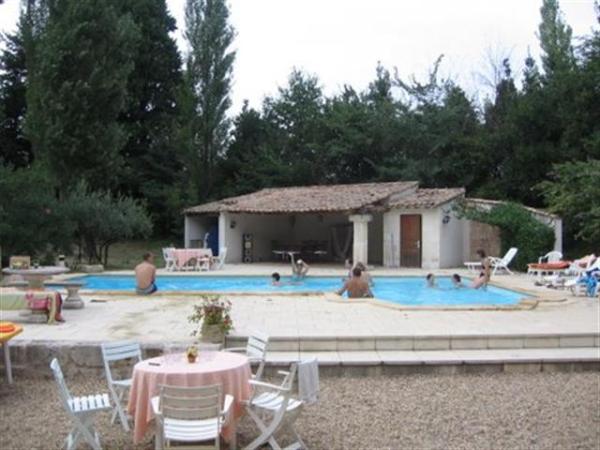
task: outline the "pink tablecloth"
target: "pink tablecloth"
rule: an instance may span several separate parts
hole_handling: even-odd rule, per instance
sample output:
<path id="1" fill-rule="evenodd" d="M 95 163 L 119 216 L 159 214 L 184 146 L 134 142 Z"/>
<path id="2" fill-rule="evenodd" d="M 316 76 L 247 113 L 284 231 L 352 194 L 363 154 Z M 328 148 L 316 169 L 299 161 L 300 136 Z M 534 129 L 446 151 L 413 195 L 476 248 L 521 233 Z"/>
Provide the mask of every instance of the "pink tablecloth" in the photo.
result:
<path id="1" fill-rule="evenodd" d="M 223 395 L 228 394 L 234 396 L 233 422 L 223 429 L 222 436 L 229 441 L 235 432 L 235 422 L 243 413 L 242 401 L 249 399 L 251 391 L 249 380 L 252 376 L 248 358 L 239 354 L 224 352 L 200 352 L 197 362 L 189 364 L 184 354 L 171 355 L 149 359 L 135 364 L 128 406 L 128 411 L 134 418 L 134 443 L 138 443 L 143 439 L 148 427 L 154 416 L 151 404 L 151 398 L 159 394 L 159 385 L 167 385 L 193 387 L 216 384 L 221 384 L 223 389 Z M 161 365 L 149 365 L 156 362 Z"/>
<path id="2" fill-rule="evenodd" d="M 205 248 L 199 249 L 173 249 L 172 254 L 176 261 L 176 265 L 180 268 L 184 266 L 190 259 L 195 258 L 199 259 L 203 258 L 207 258 L 209 259 L 213 256 L 211 248 Z"/>

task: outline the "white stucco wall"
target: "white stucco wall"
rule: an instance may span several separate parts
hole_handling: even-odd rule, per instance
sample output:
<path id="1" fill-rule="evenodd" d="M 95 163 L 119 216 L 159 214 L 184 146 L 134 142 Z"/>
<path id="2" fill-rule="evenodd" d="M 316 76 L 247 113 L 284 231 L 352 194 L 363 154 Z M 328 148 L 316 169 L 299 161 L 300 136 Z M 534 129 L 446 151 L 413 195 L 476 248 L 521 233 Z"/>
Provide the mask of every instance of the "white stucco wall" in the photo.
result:
<path id="1" fill-rule="evenodd" d="M 421 244 L 422 258 L 422 268 L 427 269 L 435 269 L 440 268 L 441 212 L 441 209 L 418 210 L 392 210 L 384 213 L 383 224 L 384 246 L 384 263 L 388 266 L 399 266 L 400 262 L 400 240 L 401 236 L 400 223 L 400 216 L 403 214 L 420 214 L 422 217 L 422 240 Z"/>
<path id="2" fill-rule="evenodd" d="M 452 204 L 447 204 L 440 209 L 440 260 L 440 268 L 459 267 L 463 265 L 464 260 L 464 231 L 467 221 L 460 219 L 451 211 Z M 443 216 L 447 213 L 450 218 L 449 223 L 443 224 Z"/>

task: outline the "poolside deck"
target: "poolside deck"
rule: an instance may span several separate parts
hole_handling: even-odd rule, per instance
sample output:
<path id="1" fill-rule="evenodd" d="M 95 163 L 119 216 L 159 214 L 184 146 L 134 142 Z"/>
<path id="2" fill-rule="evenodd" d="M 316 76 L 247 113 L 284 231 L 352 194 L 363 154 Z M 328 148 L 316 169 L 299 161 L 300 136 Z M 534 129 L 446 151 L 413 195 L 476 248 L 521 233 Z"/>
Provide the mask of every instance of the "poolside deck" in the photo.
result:
<path id="1" fill-rule="evenodd" d="M 558 292 L 533 285 L 533 279 L 521 274 L 494 277 L 500 286 L 516 289 L 523 289 L 557 301 L 541 302 L 533 309 L 509 311 L 396 310 L 364 303 L 329 302 L 325 296 L 286 295 L 230 296 L 233 305 L 232 312 L 235 328 L 232 336 L 245 336 L 253 329 L 263 330 L 273 337 L 292 339 L 308 338 L 329 340 L 341 338 L 392 337 L 409 337 L 498 336 L 575 334 L 598 335 L 600 328 L 600 312 L 598 299 L 570 296 L 568 292 Z M 103 340 L 134 339 L 144 342 L 190 341 L 191 325 L 186 321 L 196 297 L 174 295 L 165 292 L 158 296 L 144 297 L 121 295 L 83 295 L 86 308 L 79 310 L 65 310 L 66 323 L 56 326 L 41 324 L 28 324 L 18 340 L 99 341 Z M 218 273 L 224 275 L 267 275 L 276 270 L 285 273 L 289 266 L 280 265 L 254 264 L 250 265 L 233 265 Z M 425 276 L 426 270 L 375 269 L 373 275 L 412 275 Z M 313 267 L 310 274 L 344 276 L 345 270 L 331 267 Z M 3 311 L 3 320 L 18 320 L 18 313 Z M 435 272 L 441 275 L 457 272 L 468 277 L 465 270 L 441 270 Z"/>

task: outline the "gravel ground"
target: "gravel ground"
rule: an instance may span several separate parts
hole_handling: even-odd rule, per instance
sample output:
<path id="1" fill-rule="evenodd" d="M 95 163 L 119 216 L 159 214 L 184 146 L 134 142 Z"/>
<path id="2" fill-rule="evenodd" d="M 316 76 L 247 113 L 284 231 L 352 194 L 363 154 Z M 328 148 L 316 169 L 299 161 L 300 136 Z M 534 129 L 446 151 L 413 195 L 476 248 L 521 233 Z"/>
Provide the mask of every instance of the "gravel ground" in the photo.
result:
<path id="1" fill-rule="evenodd" d="M 321 398 L 318 404 L 306 409 L 296 426 L 310 449 L 566 449 L 600 449 L 600 373 L 562 373 L 471 375 L 418 375 L 387 377 L 321 378 Z M 45 379 L 25 379 L 19 377 L 11 388 L 4 381 L 0 385 L 0 446 L 2 450 L 25 449 L 56 449 L 60 447 L 70 427 L 62 411 L 53 381 Z M 153 449 L 151 438 L 138 447 L 131 445 L 131 437 L 118 426 L 110 426 L 109 417 L 106 413 L 98 421 L 103 447 L 111 449 Z M 103 380 L 67 380 L 73 394 L 106 391 Z M 238 443 L 248 443 L 257 432 L 248 418 L 243 418 L 239 426 Z"/>

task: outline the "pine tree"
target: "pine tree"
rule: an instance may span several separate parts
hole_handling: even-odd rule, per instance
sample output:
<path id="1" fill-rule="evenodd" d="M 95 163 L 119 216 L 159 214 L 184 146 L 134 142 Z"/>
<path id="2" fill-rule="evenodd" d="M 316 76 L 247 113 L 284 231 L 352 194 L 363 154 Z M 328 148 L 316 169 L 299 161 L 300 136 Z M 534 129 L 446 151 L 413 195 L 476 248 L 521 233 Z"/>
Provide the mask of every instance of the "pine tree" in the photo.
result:
<path id="1" fill-rule="evenodd" d="M 133 68 L 132 58 L 138 34 L 136 27 L 130 16 L 120 14 L 115 6 L 116 0 L 56 0 L 50 5 L 47 23 L 35 46 L 34 68 L 28 88 L 28 107 L 26 129 L 33 143 L 35 156 L 47 164 L 62 188 L 75 183 L 79 179 L 86 179 L 93 189 L 114 187 L 122 170 L 122 159 L 118 153 L 126 141 L 126 133 L 116 120 L 125 103 L 127 80 Z"/>
<path id="2" fill-rule="evenodd" d="M 175 21 L 169 14 L 165 0 L 129 0 L 120 4 L 123 13 L 129 13 L 139 29 L 140 35 L 139 44 L 133 60 L 134 66 L 127 80 L 127 101 L 124 109 L 119 118 L 119 122 L 127 131 L 128 139 L 121 151 L 126 170 L 120 184 L 122 190 L 138 198 L 146 199 L 151 210 L 156 212 L 155 231 L 161 235 L 169 234 L 173 219 L 180 221 L 176 214 L 164 207 L 166 200 L 181 171 L 181 156 L 176 142 L 177 96 L 182 81 L 181 62 L 175 40 L 168 34 L 176 30 Z"/>
<path id="3" fill-rule="evenodd" d="M 15 167 L 26 167 L 31 163 L 33 158 L 31 144 L 24 134 L 24 119 L 26 111 L 26 93 L 27 71 L 24 36 L 27 23 L 25 16 L 21 16 L 17 31 L 12 34 L 5 34 L 0 37 L 4 45 L 4 49 L 0 55 L 0 163 L 9 164 Z"/>
<path id="4" fill-rule="evenodd" d="M 210 196 L 214 181 L 213 173 L 218 155 L 224 152 L 229 133 L 230 121 L 225 115 L 231 104 L 230 97 L 232 74 L 235 52 L 230 49 L 235 34 L 233 28 L 229 23 L 229 11 L 224 0 L 187 0 L 185 10 L 186 29 L 185 33 L 190 49 L 188 58 L 186 79 L 190 90 L 193 94 L 195 103 L 195 117 L 189 118 L 193 131 L 192 154 L 187 166 L 192 172 L 192 180 L 200 185 L 196 188 L 200 199 Z"/>

